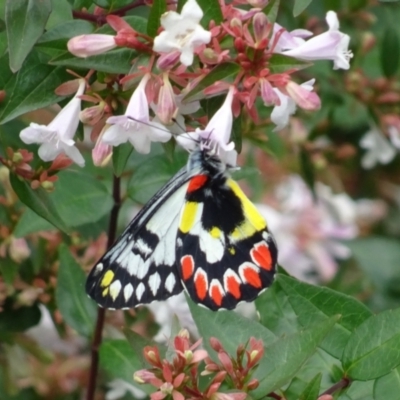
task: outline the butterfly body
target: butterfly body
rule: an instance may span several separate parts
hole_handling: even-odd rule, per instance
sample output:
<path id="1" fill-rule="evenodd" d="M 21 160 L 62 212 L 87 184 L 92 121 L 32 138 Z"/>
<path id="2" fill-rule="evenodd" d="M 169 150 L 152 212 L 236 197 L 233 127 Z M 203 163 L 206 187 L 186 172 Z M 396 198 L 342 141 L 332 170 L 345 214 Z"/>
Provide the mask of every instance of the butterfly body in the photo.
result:
<path id="1" fill-rule="evenodd" d="M 86 291 L 100 306 L 108 308 L 128 308 L 158 300 L 162 300 L 186 290 L 194 301 L 213 310 L 235 308 L 239 302 L 254 300 L 260 292 L 271 284 L 275 273 L 277 254 L 276 246 L 263 218 L 229 175 L 229 167 L 207 148 L 199 148 L 190 155 L 187 167 L 180 171 L 152 198 L 132 221 L 117 241 L 98 262 L 88 276 Z"/>

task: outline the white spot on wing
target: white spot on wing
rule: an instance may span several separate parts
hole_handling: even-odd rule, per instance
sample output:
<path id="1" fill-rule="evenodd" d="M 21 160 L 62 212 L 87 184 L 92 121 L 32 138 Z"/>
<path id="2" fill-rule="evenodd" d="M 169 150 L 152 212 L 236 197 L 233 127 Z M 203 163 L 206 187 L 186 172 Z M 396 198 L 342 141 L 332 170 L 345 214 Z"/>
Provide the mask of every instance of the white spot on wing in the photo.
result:
<path id="1" fill-rule="evenodd" d="M 268 240 L 270 236 L 270 235 L 267 231 L 263 231 L 262 236 L 265 240 Z"/>
<path id="2" fill-rule="evenodd" d="M 176 283 L 176 279 L 173 273 L 171 272 L 168 276 L 165 282 L 165 287 L 169 293 L 173 293 L 172 292 L 174 288 Z"/>
<path id="3" fill-rule="evenodd" d="M 143 283 L 141 282 L 138 286 L 136 290 L 136 297 L 138 301 L 140 301 L 142 297 L 145 290 L 145 287 Z"/>
<path id="4" fill-rule="evenodd" d="M 225 294 L 225 292 L 221 284 L 218 279 L 213 279 L 210 284 L 209 293 L 211 298 L 211 296 L 212 290 L 214 286 L 218 287 L 221 294 Z"/>
<path id="5" fill-rule="evenodd" d="M 195 218 L 195 222 L 192 228 L 189 233 L 193 235 L 197 235 L 199 239 L 199 245 L 201 250 L 205 255 L 208 263 L 215 263 L 221 260 L 224 254 L 225 248 L 225 236 L 221 235 L 217 238 L 213 237 L 208 231 L 203 228 L 201 220 L 203 212 L 204 204 L 199 202 Z"/>
<path id="6" fill-rule="evenodd" d="M 239 268 L 239 275 L 243 282 L 247 283 L 247 281 L 244 274 L 244 269 L 245 269 L 249 268 L 254 270 L 255 272 L 259 273 L 260 269 L 254 264 L 250 262 L 245 262 L 241 264 Z"/>
<path id="7" fill-rule="evenodd" d="M 115 301 L 121 290 L 121 286 L 122 286 L 120 281 L 118 280 L 116 280 L 110 285 L 109 290 L 110 295 L 114 301 Z"/>
<path id="8" fill-rule="evenodd" d="M 144 240 L 140 238 L 135 242 L 133 247 L 138 250 L 141 254 L 146 256 L 146 257 L 151 254 L 153 250 L 148 246 L 148 244 L 143 241 Z"/>
<path id="9" fill-rule="evenodd" d="M 102 263 L 98 263 L 100 264 L 97 264 L 95 268 L 94 273 L 95 276 L 99 274 L 102 271 L 104 267 Z"/>
<path id="10" fill-rule="evenodd" d="M 226 292 L 229 292 L 228 287 L 228 278 L 233 277 L 238 284 L 241 284 L 241 281 L 236 273 L 236 272 L 231 269 L 227 269 L 225 273 L 224 274 L 223 281 L 224 279 L 224 287 Z"/>
<path id="11" fill-rule="evenodd" d="M 124 288 L 124 297 L 126 302 L 128 302 L 131 297 L 133 293 L 133 288 L 132 284 L 128 283 Z"/>
<path id="12" fill-rule="evenodd" d="M 158 272 L 155 273 L 149 277 L 148 282 L 150 289 L 154 296 L 156 296 L 156 294 L 160 286 L 161 280 L 160 276 Z"/>

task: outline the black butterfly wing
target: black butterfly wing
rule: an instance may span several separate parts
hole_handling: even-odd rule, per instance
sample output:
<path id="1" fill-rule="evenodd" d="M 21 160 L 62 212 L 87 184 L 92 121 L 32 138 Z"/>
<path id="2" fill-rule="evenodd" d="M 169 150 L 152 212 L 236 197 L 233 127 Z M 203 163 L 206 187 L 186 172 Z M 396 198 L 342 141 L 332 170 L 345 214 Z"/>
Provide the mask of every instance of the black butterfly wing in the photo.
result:
<path id="1" fill-rule="evenodd" d="M 254 206 L 233 180 L 220 177 L 205 176 L 200 183 L 198 177 L 193 177 L 189 183 L 179 224 L 177 239 L 177 264 L 182 283 L 193 300 L 213 310 L 235 308 L 241 301 L 252 301 L 267 287 L 271 285 L 276 270 L 277 252 L 275 241 L 267 229 L 266 222 Z M 196 185 L 191 183 L 197 179 Z"/>

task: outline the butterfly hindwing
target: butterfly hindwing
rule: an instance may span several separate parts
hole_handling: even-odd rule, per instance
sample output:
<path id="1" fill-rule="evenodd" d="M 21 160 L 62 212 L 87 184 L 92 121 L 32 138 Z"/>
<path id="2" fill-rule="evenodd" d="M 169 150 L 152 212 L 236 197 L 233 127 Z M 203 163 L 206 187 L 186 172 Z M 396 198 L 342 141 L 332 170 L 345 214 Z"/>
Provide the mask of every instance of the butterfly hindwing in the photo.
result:
<path id="1" fill-rule="evenodd" d="M 175 248 L 176 238 L 181 210 L 187 188 L 187 182 L 188 177 L 185 171 L 181 171 L 162 189 L 151 200 L 133 220 L 109 251 L 100 259 L 89 274 L 86 284 L 86 292 L 101 306 L 107 308 L 128 308 L 158 300 L 163 300 L 182 291 L 182 287 L 175 263 L 176 259 Z"/>
<path id="2" fill-rule="evenodd" d="M 276 266 L 277 252 L 274 240 L 268 231 L 264 219 L 234 181 L 222 175 L 203 174 L 193 177 L 188 184 L 177 237 L 177 267 L 183 284 L 194 301 L 214 310 L 222 308 L 233 309 L 239 302 L 254 300 L 262 290 L 269 286 L 272 282 Z"/>

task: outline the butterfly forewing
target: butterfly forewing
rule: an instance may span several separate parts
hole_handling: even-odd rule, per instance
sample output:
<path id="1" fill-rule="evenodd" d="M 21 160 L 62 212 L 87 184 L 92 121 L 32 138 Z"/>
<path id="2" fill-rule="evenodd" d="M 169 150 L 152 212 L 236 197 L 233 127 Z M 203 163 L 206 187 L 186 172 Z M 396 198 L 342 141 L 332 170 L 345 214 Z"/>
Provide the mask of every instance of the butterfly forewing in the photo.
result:
<path id="1" fill-rule="evenodd" d="M 256 209 L 233 180 L 226 178 L 224 174 L 204 174 L 193 177 L 188 185 L 184 205 L 182 210 L 177 238 L 177 267 L 184 286 L 193 300 L 213 310 L 222 308 L 233 309 L 240 301 L 252 301 L 267 287 L 272 283 L 276 267 L 277 251 L 275 243 L 267 229 L 265 221 Z"/>
<path id="2" fill-rule="evenodd" d="M 101 306 L 107 308 L 128 308 L 158 300 L 163 300 L 182 291 L 182 287 L 175 263 L 176 259 L 175 248 L 176 238 L 181 210 L 187 188 L 187 181 L 190 177 L 186 170 L 182 170 L 154 196 L 133 220 L 109 251 L 102 257 L 89 274 L 86 284 L 86 292 Z"/>

